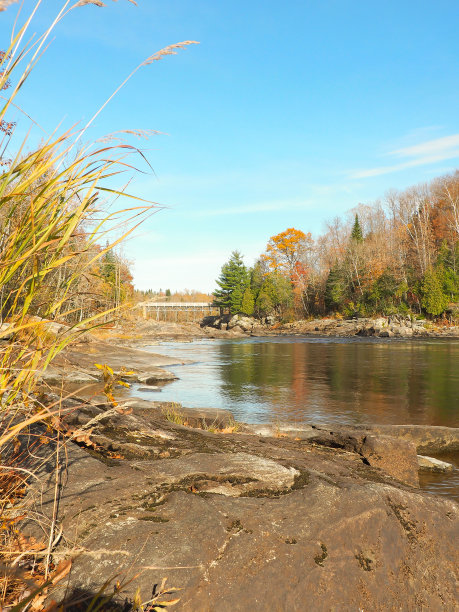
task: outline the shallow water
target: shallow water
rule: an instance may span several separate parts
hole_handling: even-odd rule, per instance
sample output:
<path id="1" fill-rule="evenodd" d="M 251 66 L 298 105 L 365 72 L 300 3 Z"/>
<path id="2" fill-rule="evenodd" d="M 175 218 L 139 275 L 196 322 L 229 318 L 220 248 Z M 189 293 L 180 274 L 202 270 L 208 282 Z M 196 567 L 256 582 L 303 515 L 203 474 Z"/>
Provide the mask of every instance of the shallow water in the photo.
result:
<path id="1" fill-rule="evenodd" d="M 190 407 L 230 409 L 237 420 L 254 423 L 292 422 L 359 424 L 368 423 L 445 425 L 459 427 L 459 340 L 389 340 L 370 338 L 333 339 L 329 338 L 272 337 L 225 340 L 199 340 L 187 343 L 165 343 L 146 348 L 156 353 L 192 360 L 192 364 L 167 368 L 179 375 L 179 380 L 165 386 L 157 393 L 143 392 L 134 387 L 135 395 L 151 399 L 175 401 Z M 459 469 L 447 477 L 433 477 L 427 488 L 438 493 L 448 479 L 451 490 L 447 494 L 453 496 L 459 492 Z"/>

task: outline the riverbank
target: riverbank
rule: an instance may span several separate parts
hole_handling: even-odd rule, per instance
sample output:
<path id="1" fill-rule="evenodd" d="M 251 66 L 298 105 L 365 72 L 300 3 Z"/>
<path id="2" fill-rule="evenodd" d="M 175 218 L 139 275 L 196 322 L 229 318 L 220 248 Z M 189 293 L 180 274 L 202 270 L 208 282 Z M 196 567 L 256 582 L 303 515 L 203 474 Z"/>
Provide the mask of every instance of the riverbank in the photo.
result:
<path id="1" fill-rule="evenodd" d="M 353 318 L 349 319 L 331 318 L 324 318 L 291 322 L 282 324 L 271 319 L 261 321 L 252 317 L 246 317 L 242 315 L 227 315 L 220 317 L 207 317 L 201 324 L 210 336 L 213 330 L 225 331 L 235 334 L 248 334 L 257 336 L 272 335 L 304 335 L 334 337 L 351 337 L 356 336 L 389 338 L 436 337 L 445 338 L 450 337 L 459 339 L 459 326 L 444 324 L 435 324 L 426 320 L 420 320 L 399 316 L 371 318 Z"/>
<path id="2" fill-rule="evenodd" d="M 233 338 L 249 336 L 262 337 L 276 335 L 301 335 L 317 337 L 343 338 L 356 336 L 390 338 L 459 338 L 459 326 L 455 325 L 434 323 L 426 320 L 419 320 L 403 317 L 354 318 L 349 319 L 329 318 L 312 319 L 283 323 L 276 321 L 272 318 L 261 320 L 241 315 L 205 317 L 201 322 L 176 323 L 172 322 L 141 319 L 123 322 L 116 328 L 100 332 L 98 337 L 111 339 L 120 345 L 139 346 L 151 345 L 165 341 L 186 341 L 198 338 Z"/>
<path id="3" fill-rule="evenodd" d="M 305 601 L 313 602 L 314 610 L 401 609 L 455 609 L 456 534 L 459 506 L 450 500 L 430 495 L 419 489 L 417 453 L 459 448 L 459 431 L 450 428 L 390 427 L 375 429 L 366 427 L 252 426 L 236 423 L 228 412 L 190 411 L 177 405 L 128 399 L 115 408 L 99 399 L 86 402 L 67 400 L 66 426 L 81 431 L 81 440 L 92 439 L 88 449 L 73 443 L 66 443 L 67 460 L 60 465 L 62 475 L 57 526 L 65 535 L 53 554 L 56 560 L 74 558 L 66 592 L 62 587 L 54 597 L 94 594 L 109 577 L 139 574 L 124 594 L 132 597 L 138 587 L 145 601 L 154 586 L 167 577 L 169 586 L 181 588 L 179 610 L 225 611 L 234 610 L 304 610 Z M 36 535 L 40 525 L 50 520 L 55 508 L 55 481 L 38 452 L 35 469 L 39 479 L 27 498 L 35 519 L 28 524 L 29 533 Z M 54 457 L 53 443 L 45 449 Z"/>

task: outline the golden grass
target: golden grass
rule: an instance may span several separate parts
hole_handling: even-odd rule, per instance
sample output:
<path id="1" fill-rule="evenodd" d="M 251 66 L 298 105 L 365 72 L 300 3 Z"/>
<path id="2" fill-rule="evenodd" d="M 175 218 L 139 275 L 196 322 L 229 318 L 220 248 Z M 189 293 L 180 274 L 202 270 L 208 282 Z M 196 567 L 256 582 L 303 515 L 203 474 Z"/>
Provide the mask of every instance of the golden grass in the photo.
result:
<path id="1" fill-rule="evenodd" d="M 59 402 L 54 406 L 41 405 L 33 394 L 38 371 L 45 369 L 58 354 L 81 334 L 97 325 L 106 313 L 95 313 L 80 322 L 51 331 L 51 322 L 68 321 L 72 314 L 70 298 L 83 274 L 91 274 L 95 263 L 133 231 L 159 206 L 112 187 L 113 178 L 127 171 L 137 172 L 129 157 L 137 155 L 145 159 L 138 149 L 127 144 L 84 146 L 78 144 L 91 124 L 105 106 L 137 70 L 194 42 L 186 41 L 161 50 L 140 64 L 114 92 L 83 129 L 73 129 L 50 135 L 38 147 L 25 140 L 11 160 L 0 159 L 0 307 L 2 334 L 7 333 L 7 339 L 0 339 L 0 595 L 2 606 L 13 612 L 25 609 L 37 612 L 45 607 L 45 599 L 54 585 L 69 572 L 71 560 L 56 566 L 53 561 L 53 550 L 60 537 L 57 527 L 58 488 L 56 483 L 54 510 L 46 541 L 39 542 L 21 533 L 21 522 L 27 515 L 28 507 L 23 502 L 35 475 L 28 467 L 28 460 L 36 447 L 49 445 L 50 453 L 43 461 L 54 462 L 57 476 L 67 442 L 58 427 L 62 410 Z M 4 138 L 9 138 L 14 125 L 4 120 L 11 107 L 18 108 L 14 101 L 40 58 L 56 25 L 74 9 L 87 5 L 106 6 L 98 0 L 82 0 L 72 3 L 67 0 L 43 34 L 27 41 L 28 30 L 40 2 L 36 2 L 22 26 L 17 26 L 21 7 L 7 48 L 0 55 L 0 90 L 7 90 L 0 112 Z M 101 197 L 129 199 L 131 203 L 121 211 L 101 215 Z M 100 610 L 113 595 L 104 600 L 104 584 L 100 592 L 84 609 Z M 107 243 L 108 238 L 117 222 L 127 228 L 120 237 Z M 47 321 L 31 316 L 36 310 L 38 300 Z M 60 278 L 58 290 L 49 292 L 50 279 Z M 0 0 L 0 13 L 13 4 L 13 0 Z M 107 369 L 106 385 L 111 393 L 113 373 Z M 141 131 L 125 130 L 135 136 L 147 136 Z M 34 443 L 23 445 L 23 439 L 32 439 Z M 160 596 L 171 591 L 164 586 Z M 143 609 L 135 601 L 134 609 Z"/>

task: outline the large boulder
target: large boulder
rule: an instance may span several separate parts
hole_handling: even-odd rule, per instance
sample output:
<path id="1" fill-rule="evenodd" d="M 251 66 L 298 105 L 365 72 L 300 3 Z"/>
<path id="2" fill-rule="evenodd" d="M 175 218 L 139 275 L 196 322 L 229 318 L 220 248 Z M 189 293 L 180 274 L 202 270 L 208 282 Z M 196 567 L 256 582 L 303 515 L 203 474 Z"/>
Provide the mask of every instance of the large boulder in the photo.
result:
<path id="1" fill-rule="evenodd" d="M 333 448 L 339 448 L 359 454 L 367 464 L 380 469 L 384 472 L 400 481 L 416 486 L 419 484 L 418 473 L 418 462 L 415 444 L 409 440 L 385 435 L 372 435 L 358 429 L 339 428 L 332 431 L 316 428 L 317 435 L 308 437 L 312 442 Z"/>

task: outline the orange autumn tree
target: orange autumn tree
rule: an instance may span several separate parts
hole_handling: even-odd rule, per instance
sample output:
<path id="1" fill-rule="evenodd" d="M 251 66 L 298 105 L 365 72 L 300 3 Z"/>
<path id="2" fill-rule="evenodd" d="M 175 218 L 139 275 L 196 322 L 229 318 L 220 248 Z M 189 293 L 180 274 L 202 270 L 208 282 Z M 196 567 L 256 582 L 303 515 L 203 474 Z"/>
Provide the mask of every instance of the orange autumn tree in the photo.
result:
<path id="1" fill-rule="evenodd" d="M 271 271 L 279 273 L 290 278 L 294 288 L 295 302 L 300 302 L 303 309 L 307 309 L 304 299 L 304 292 L 307 286 L 308 272 L 308 266 L 307 264 L 308 256 L 312 250 L 314 242 L 310 233 L 305 233 L 294 228 L 287 228 L 286 230 L 270 238 L 267 245 L 266 251 L 261 257 L 268 265 Z"/>

